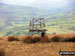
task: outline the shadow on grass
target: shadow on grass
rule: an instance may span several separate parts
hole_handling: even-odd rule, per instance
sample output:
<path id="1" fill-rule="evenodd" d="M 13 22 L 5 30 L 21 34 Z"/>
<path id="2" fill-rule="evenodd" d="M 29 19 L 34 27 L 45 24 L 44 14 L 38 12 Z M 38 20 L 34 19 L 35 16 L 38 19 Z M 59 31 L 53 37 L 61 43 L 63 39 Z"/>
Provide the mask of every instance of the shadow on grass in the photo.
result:
<path id="1" fill-rule="evenodd" d="M 5 56 L 5 52 L 3 48 L 2 50 L 0 47 L 0 56 Z"/>
<path id="2" fill-rule="evenodd" d="M 65 37 L 54 36 L 55 37 L 51 38 L 51 41 L 54 42 L 75 42 L 75 37 L 71 37 L 63 38 Z"/>
<path id="3" fill-rule="evenodd" d="M 75 37 L 71 37 L 73 38 L 67 38 L 63 41 L 66 42 L 75 42 Z"/>

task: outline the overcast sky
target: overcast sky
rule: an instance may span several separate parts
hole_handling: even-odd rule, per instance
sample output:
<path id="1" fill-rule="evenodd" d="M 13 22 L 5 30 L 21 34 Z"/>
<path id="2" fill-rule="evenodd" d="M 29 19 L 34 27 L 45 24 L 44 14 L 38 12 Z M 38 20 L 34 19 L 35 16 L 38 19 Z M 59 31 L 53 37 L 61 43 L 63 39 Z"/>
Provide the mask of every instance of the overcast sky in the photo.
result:
<path id="1" fill-rule="evenodd" d="M 45 6 L 53 6 L 51 7 L 59 6 L 57 7 L 61 6 L 65 6 L 69 4 L 71 2 L 75 2 L 75 0 L 0 0 L 0 2 L 2 2 L 8 4 L 16 5 L 29 6 L 34 6 L 38 7 Z"/>
<path id="2" fill-rule="evenodd" d="M 2 0 L 1 2 L 8 4 L 17 5 L 23 5 L 26 6 L 24 5 L 28 6 L 26 5 L 30 6 L 33 2 L 34 4 L 35 0 Z"/>

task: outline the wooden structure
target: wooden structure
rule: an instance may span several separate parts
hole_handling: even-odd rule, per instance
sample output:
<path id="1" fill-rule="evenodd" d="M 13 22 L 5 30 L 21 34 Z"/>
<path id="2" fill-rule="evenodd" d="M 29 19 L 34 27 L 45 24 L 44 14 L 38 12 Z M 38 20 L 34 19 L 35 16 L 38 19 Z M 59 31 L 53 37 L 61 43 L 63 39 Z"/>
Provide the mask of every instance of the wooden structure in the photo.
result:
<path id="1" fill-rule="evenodd" d="M 44 36 L 47 30 L 45 28 L 44 30 L 45 24 L 45 19 L 43 18 L 35 19 L 34 17 L 31 21 L 30 19 L 29 30 L 29 34 L 33 35 L 36 34 L 41 33 L 41 36 Z"/>
<path id="2" fill-rule="evenodd" d="M 75 51 L 59 51 L 60 56 L 75 56 Z"/>

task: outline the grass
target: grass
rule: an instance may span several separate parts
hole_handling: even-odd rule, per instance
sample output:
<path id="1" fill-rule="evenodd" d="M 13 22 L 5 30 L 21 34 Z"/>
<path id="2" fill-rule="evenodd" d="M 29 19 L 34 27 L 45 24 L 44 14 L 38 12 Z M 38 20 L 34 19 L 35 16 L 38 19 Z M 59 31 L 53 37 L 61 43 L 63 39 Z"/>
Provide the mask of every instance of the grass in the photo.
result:
<path id="1" fill-rule="evenodd" d="M 46 42 L 50 42 L 50 39 L 49 41 L 48 36 L 41 37 L 35 36 L 37 37 L 30 36 L 26 36 L 28 37 L 24 37 L 22 41 L 24 42 L 22 43 L 35 43 L 42 42 L 42 43 Z"/>
<path id="2" fill-rule="evenodd" d="M 14 41 L 19 41 L 19 39 L 14 36 L 10 36 L 8 37 L 8 41 L 11 41 L 9 42 Z"/>
<path id="3" fill-rule="evenodd" d="M 43 42 L 41 43 L 48 42 L 46 43 L 53 42 L 75 42 L 75 37 L 69 37 L 57 36 L 55 35 L 54 37 L 50 38 L 48 37 L 50 36 L 41 37 L 35 36 L 37 37 L 28 36 L 24 38 L 23 39 L 23 43 L 34 43 Z"/>
<path id="4" fill-rule="evenodd" d="M 24 42 L 22 43 L 32 43 L 32 37 L 30 36 L 25 37 L 27 38 L 24 37 L 22 41 Z"/>
<path id="5" fill-rule="evenodd" d="M 2 50 L 0 47 L 0 56 L 5 56 L 5 52 L 3 48 Z"/>
<path id="6" fill-rule="evenodd" d="M 41 41 L 42 43 L 49 42 L 50 42 L 50 40 L 48 36 L 46 35 L 43 37 L 41 37 Z"/>
<path id="7" fill-rule="evenodd" d="M 51 38 L 48 37 L 50 36 L 45 35 L 47 36 L 41 37 L 35 36 L 37 37 L 29 36 L 24 36 L 26 37 L 22 38 L 22 42 L 25 43 L 34 43 L 43 42 L 41 43 L 48 42 L 75 42 L 75 37 L 68 37 L 64 38 L 63 36 L 56 36 L 56 35 Z M 14 41 L 19 41 L 19 37 L 18 39 L 17 36 L 9 36 L 8 39 L 9 42 Z M 2 41 L 2 38 L 1 39 Z"/>
<path id="8" fill-rule="evenodd" d="M 75 20 L 70 20 L 69 21 L 65 19 L 62 19 L 60 20 L 60 19 L 56 19 L 56 20 L 50 20 L 46 23 L 46 27 L 45 27 L 48 31 L 47 32 L 48 34 L 51 34 L 53 33 L 56 32 L 56 34 L 63 34 L 64 33 L 64 34 L 67 34 L 67 33 L 75 33 L 75 31 L 71 29 L 68 29 L 74 27 L 75 24 L 74 23 Z M 27 31 L 28 30 L 28 27 L 26 27 L 27 25 L 24 24 L 21 24 L 22 22 L 19 23 L 19 24 L 17 24 L 13 22 L 12 24 L 13 24 L 13 26 L 5 27 L 6 30 L 2 30 L 2 32 L 0 33 L 0 35 L 6 36 L 7 32 L 10 32 L 11 31 L 11 28 L 13 30 L 13 28 L 16 29 L 16 30 L 14 30 L 15 31 L 8 35 L 7 36 L 9 36 L 12 35 L 14 32 L 23 32 L 24 31 L 24 32 L 29 32 Z M 22 33 L 24 36 L 26 33 Z M 15 37 L 17 34 L 15 34 Z M 28 22 L 26 22 L 27 24 Z M 25 25 L 25 27 L 23 27 Z M 20 28 L 22 28 L 22 30 Z M 19 35 L 21 35 L 21 33 Z M 51 22 L 49 23 L 49 22 Z M 23 30 L 23 29 L 25 29 Z M 19 28 L 19 29 L 18 29 Z M 17 30 L 18 29 L 18 30 Z M 20 30 L 19 29 L 20 29 Z"/>
<path id="9" fill-rule="evenodd" d="M 0 36 L 0 40 L 3 40 L 2 36 L 1 38 Z"/>
<path id="10" fill-rule="evenodd" d="M 40 36 L 31 36 L 33 37 L 29 36 L 17 36 L 15 37 L 14 35 L 14 38 L 17 38 L 22 41 L 12 40 L 12 42 L 8 41 L 8 37 L 4 37 L 3 40 L 0 40 L 0 48 L 3 47 L 4 49 L 4 51 L 2 52 L 0 50 L 0 53 L 2 53 L 4 52 L 6 56 L 59 56 L 59 51 L 60 49 L 64 51 L 75 51 L 75 42 L 64 41 L 64 40 L 69 39 L 75 38 L 74 36 L 75 36 L 74 34 L 70 35 L 72 34 L 65 35 L 67 34 L 60 34 L 56 35 L 48 35 L 44 37 L 40 38 Z M 60 41 L 61 38 L 62 41 Z M 40 41 L 44 40 L 43 41 L 43 42 Z M 47 42 L 48 40 L 50 42 Z M 46 42 L 44 42 L 45 40 Z M 31 44 L 28 44 L 29 43 Z"/>
<path id="11" fill-rule="evenodd" d="M 54 42 L 61 42 L 62 40 L 62 38 L 58 36 L 53 36 L 55 37 L 51 38 L 51 41 Z"/>
<path id="12" fill-rule="evenodd" d="M 75 37 L 71 37 L 73 38 L 67 38 L 63 41 L 68 42 L 75 42 Z"/>
<path id="13" fill-rule="evenodd" d="M 26 43 L 33 43 L 40 42 L 41 38 L 37 37 L 28 36 L 25 38 L 23 38 L 23 42 Z"/>
<path id="14" fill-rule="evenodd" d="M 75 42 L 75 37 L 70 37 L 64 38 L 61 36 L 62 37 L 58 36 L 53 36 L 55 37 L 51 38 L 51 41 L 54 42 Z"/>

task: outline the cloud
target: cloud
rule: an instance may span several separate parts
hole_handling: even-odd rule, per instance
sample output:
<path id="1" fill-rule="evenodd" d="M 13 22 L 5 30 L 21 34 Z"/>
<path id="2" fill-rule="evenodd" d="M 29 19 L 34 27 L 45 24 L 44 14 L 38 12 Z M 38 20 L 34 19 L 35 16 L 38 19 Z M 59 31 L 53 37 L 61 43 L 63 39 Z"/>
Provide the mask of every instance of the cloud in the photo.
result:
<path id="1" fill-rule="evenodd" d="M 68 5 L 68 0 L 37 0 L 37 3 L 36 1 L 35 6 L 40 7 L 62 7 Z"/>
<path id="2" fill-rule="evenodd" d="M 0 3 L 2 3 L 2 0 L 0 0 Z"/>
<path id="3" fill-rule="evenodd" d="M 2 2 L 7 4 L 18 5 L 30 5 L 34 3 L 36 1 L 34 0 L 3 0 Z"/>
<path id="4" fill-rule="evenodd" d="M 70 4 L 74 3 L 75 5 L 75 0 L 1 0 L 3 1 L 0 0 L 0 2 L 6 3 L 7 4 L 18 5 L 27 6 L 40 7 L 60 7 L 68 5 L 68 3 L 72 3 Z"/>

